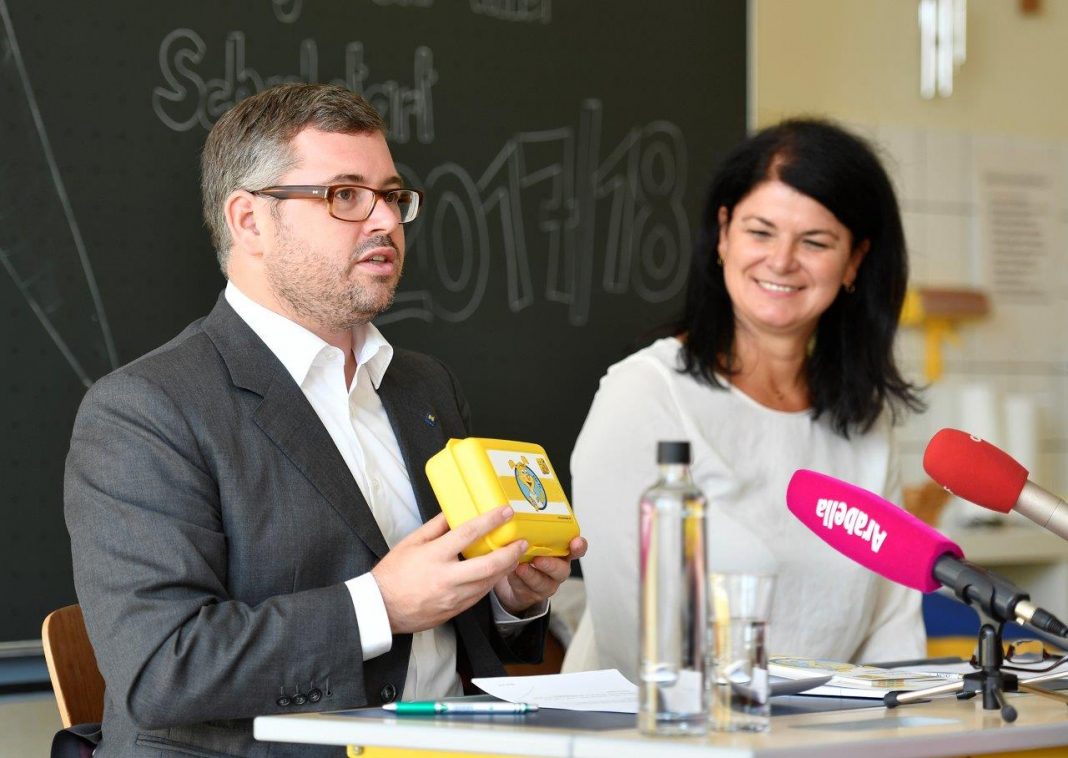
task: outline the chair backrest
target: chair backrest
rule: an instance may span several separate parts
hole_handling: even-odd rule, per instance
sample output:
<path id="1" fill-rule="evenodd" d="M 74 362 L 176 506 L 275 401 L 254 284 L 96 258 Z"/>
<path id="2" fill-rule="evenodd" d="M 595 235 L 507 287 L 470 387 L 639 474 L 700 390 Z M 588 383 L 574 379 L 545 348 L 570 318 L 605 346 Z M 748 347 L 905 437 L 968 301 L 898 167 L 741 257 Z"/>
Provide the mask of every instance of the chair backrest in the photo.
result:
<path id="1" fill-rule="evenodd" d="M 75 724 L 102 722 L 105 687 L 86 630 L 82 613 L 79 605 L 71 605 L 52 612 L 45 619 L 42 626 L 42 641 L 47 664 L 63 726 L 67 728 Z"/>

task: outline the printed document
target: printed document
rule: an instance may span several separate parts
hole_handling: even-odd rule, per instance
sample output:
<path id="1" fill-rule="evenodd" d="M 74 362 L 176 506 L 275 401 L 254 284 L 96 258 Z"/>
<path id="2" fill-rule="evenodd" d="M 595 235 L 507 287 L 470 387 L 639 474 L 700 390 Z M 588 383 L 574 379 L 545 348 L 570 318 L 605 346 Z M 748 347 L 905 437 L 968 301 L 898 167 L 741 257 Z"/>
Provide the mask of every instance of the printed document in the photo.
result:
<path id="1" fill-rule="evenodd" d="M 473 678 L 471 682 L 488 694 L 510 702 L 535 704 L 539 707 L 579 711 L 597 711 L 636 714 L 638 709 L 638 695 L 637 686 L 624 678 L 617 669 L 564 674 L 512 677 Z"/>

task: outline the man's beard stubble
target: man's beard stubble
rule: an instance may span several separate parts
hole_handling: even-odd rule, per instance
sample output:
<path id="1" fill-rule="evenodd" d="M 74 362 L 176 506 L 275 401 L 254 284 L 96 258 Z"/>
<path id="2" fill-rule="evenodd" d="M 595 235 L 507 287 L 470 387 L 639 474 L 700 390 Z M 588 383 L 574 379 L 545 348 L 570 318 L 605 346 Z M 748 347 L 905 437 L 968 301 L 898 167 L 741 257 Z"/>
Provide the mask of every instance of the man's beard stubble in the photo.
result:
<path id="1" fill-rule="evenodd" d="M 382 235 L 365 240 L 350 255 L 344 267 L 338 267 L 329 260 L 296 242 L 285 227 L 279 227 L 279 247 L 266 263 L 266 273 L 270 285 L 278 298 L 288 305 L 295 315 L 303 321 L 317 325 L 329 331 L 344 331 L 369 322 L 392 304 L 403 265 L 402 255 L 390 237 Z M 375 277 L 370 288 L 350 280 L 352 270 L 360 256 L 368 250 L 381 247 L 390 247 L 396 251 L 395 264 L 399 270 L 391 277 Z"/>

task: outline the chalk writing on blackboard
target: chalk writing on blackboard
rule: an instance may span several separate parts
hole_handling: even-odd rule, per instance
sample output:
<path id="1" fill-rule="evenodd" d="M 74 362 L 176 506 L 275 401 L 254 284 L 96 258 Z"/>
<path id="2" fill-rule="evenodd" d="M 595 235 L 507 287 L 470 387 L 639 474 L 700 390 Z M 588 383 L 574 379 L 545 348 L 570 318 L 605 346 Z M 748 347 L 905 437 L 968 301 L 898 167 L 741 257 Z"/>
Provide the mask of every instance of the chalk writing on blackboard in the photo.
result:
<path id="1" fill-rule="evenodd" d="M 577 124 L 515 133 L 480 170 L 449 161 L 417 171 L 406 167 L 402 173 L 410 184 L 425 189 L 432 200 L 427 210 L 409 229 L 410 264 L 418 266 L 423 287 L 399 293 L 393 309 L 381 318 L 381 323 L 410 319 L 463 322 L 479 310 L 485 297 L 492 266 L 503 266 L 508 310 L 517 313 L 542 299 L 566 306 L 570 324 L 588 324 L 595 286 L 615 296 L 633 293 L 648 303 L 665 302 L 679 293 L 686 274 L 690 241 L 687 215 L 683 206 L 687 146 L 679 128 L 664 119 L 633 127 L 603 157 L 601 151 L 602 103 L 593 97 L 582 104 Z M 200 69 L 208 46 L 194 30 L 182 28 L 170 32 L 160 44 L 159 61 L 165 85 L 154 88 L 152 102 L 157 117 L 170 129 L 182 131 L 209 126 L 238 100 L 281 81 L 319 81 L 319 50 L 312 38 L 301 41 L 298 73 L 265 76 L 245 63 L 246 37 L 240 30 L 226 35 L 223 76 L 207 79 Z M 414 50 L 412 86 L 389 80 L 372 84 L 363 42 L 353 41 L 345 45 L 344 79 L 334 80 L 367 97 L 390 125 L 390 142 L 402 145 L 414 139 L 426 145 L 435 141 L 433 88 L 437 81 L 432 49 L 423 45 Z M 545 282 L 539 294 L 535 282 Z"/>
<path id="2" fill-rule="evenodd" d="M 95 378 L 118 366 L 116 349 L 88 253 L 48 137 L 45 125 L 20 51 L 5 0 L 0 0 L 0 19 L 3 33 L 0 39 L 0 90 L 16 95 L 4 100 L 0 131 L 0 265 L 13 282 L 17 290 L 79 381 L 88 388 Z M 71 268 L 81 272 L 81 277 L 68 275 Z"/>
<path id="3" fill-rule="evenodd" d="M 314 39 L 306 39 L 300 42 L 297 52 L 297 73 L 265 75 L 246 63 L 246 35 L 241 31 L 230 31 L 224 44 L 224 66 L 221 76 L 209 77 L 198 69 L 209 50 L 206 41 L 195 30 L 180 28 L 167 33 L 160 44 L 158 60 L 164 84 L 152 90 L 152 109 L 163 124 L 179 133 L 198 127 L 208 130 L 220 116 L 239 101 L 268 87 L 285 82 L 320 82 L 318 45 Z M 370 84 L 371 68 L 366 62 L 364 44 L 354 40 L 344 48 L 344 76 L 334 81 L 366 97 L 390 125 L 389 139 L 394 143 L 405 144 L 415 136 L 422 144 L 434 141 L 434 126 L 432 89 L 437 80 L 432 51 L 426 46 L 417 47 L 413 54 L 413 82 L 409 87 L 392 79 Z"/>
<path id="4" fill-rule="evenodd" d="M 491 265 L 504 265 L 509 309 L 516 313 L 536 303 L 535 272 L 545 281 L 544 299 L 568 306 L 568 321 L 577 327 L 588 323 L 598 260 L 604 269 L 600 283 L 605 291 L 619 295 L 631 292 L 650 304 L 665 301 L 679 293 L 686 275 L 690 248 L 689 223 L 683 207 L 686 147 L 678 127 L 662 119 L 633 129 L 603 160 L 599 155 L 602 103 L 593 99 L 583 102 L 577 138 L 572 127 L 518 133 L 503 146 L 476 182 L 464 167 L 450 161 L 435 167 L 422 179 L 410 166 L 397 165 L 408 183 L 425 188 L 432 202 L 428 212 L 411 224 L 408 239 L 411 256 L 427 289 L 399 292 L 394 308 L 378 320 L 382 324 L 408 319 L 462 322 L 478 310 L 484 298 Z"/>
<path id="5" fill-rule="evenodd" d="M 273 12 L 278 21 L 289 24 L 296 22 L 300 17 L 302 10 L 303 0 L 271 0 Z"/>
<path id="6" fill-rule="evenodd" d="M 397 6 L 423 8 L 429 7 L 433 5 L 433 0 L 372 0 L 376 5 L 383 6 Z"/>
<path id="7" fill-rule="evenodd" d="M 551 0 L 470 0 L 470 7 L 473 12 L 486 15 L 501 20 L 519 22 L 538 22 L 547 24 L 551 22 Z"/>
<path id="8" fill-rule="evenodd" d="M 470 8 L 472 12 L 500 20 L 516 22 L 538 22 L 546 24 L 551 22 L 551 0 L 469 0 Z M 275 16 L 282 23 L 294 23 L 301 16 L 303 0 L 271 0 Z M 374 4 L 383 7 L 391 6 L 409 8 L 430 8 L 435 0 L 372 0 Z"/>

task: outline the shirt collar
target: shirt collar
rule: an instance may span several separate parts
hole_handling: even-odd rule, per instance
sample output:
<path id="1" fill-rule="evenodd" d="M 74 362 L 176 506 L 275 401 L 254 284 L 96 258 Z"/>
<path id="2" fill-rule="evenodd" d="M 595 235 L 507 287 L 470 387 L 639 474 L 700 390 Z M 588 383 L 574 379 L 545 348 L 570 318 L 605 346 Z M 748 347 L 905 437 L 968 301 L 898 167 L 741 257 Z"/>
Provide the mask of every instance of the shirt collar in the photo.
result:
<path id="1" fill-rule="evenodd" d="M 232 282 L 228 282 L 225 291 L 226 300 L 236 312 L 267 346 L 280 361 L 297 384 L 302 386 L 315 360 L 332 347 L 315 334 L 282 315 L 254 301 L 246 295 Z M 395 351 L 379 330 L 371 322 L 353 328 L 354 353 L 358 368 L 364 367 L 376 391 L 380 385 Z"/>

